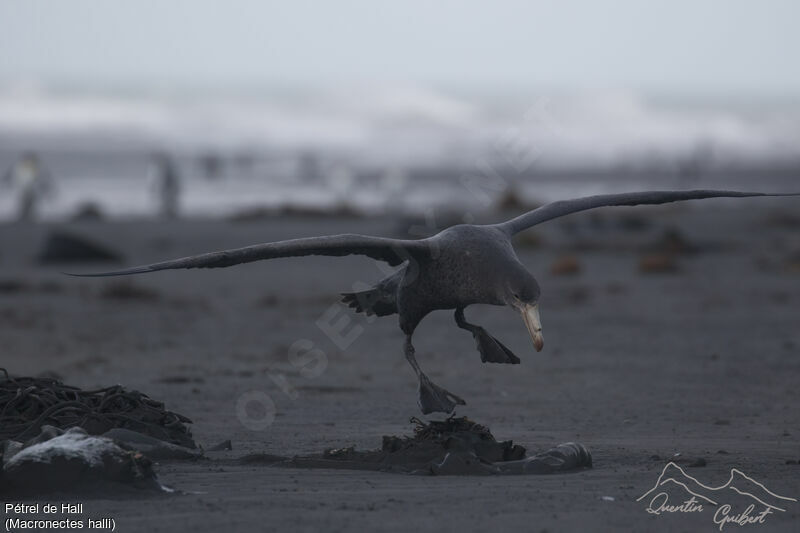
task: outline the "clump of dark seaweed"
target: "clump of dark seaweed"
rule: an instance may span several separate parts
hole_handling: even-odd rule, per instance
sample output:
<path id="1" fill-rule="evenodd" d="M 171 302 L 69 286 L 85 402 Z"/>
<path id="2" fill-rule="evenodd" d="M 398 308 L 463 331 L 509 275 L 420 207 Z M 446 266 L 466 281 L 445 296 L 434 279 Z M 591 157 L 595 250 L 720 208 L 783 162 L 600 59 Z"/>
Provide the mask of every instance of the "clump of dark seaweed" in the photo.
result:
<path id="1" fill-rule="evenodd" d="M 44 424 L 63 429 L 79 426 L 92 435 L 100 435 L 114 428 L 124 428 L 184 447 L 197 448 L 187 425 L 192 421 L 183 415 L 166 410 L 163 404 L 136 390 L 128 390 L 119 385 L 88 391 L 66 385 L 57 379 L 42 377 L 11 377 L 5 369 L 0 368 L 0 441 L 9 440 L 23 442 L 37 435 Z"/>
<path id="2" fill-rule="evenodd" d="M 326 450 L 320 455 L 286 457 L 265 453 L 248 455 L 241 458 L 243 464 L 261 463 L 285 467 L 306 468 L 328 468 L 379 471 L 420 475 L 481 475 L 504 474 L 547 474 L 591 468 L 592 464 L 591 454 L 584 446 L 572 442 L 560 444 L 541 453 L 527 457 L 525 448 L 510 441 L 498 442 L 488 428 L 463 417 L 453 415 L 444 420 L 426 422 L 415 417 L 409 421 L 415 426 L 413 436 L 384 436 L 382 449 L 361 451 L 352 446 Z"/>
<path id="3" fill-rule="evenodd" d="M 525 457 L 526 449 L 509 441 L 498 442 L 488 428 L 464 417 L 458 417 L 452 415 L 446 419 L 426 422 L 415 417 L 411 418 L 410 422 L 415 425 L 413 437 L 404 437 L 384 436 L 382 450 L 388 453 L 407 452 L 411 450 L 432 445 L 444 452 L 449 451 L 468 451 L 485 461 L 490 462 L 519 460 Z"/>
<path id="4" fill-rule="evenodd" d="M 456 418 L 454 414 L 442 421 L 432 421 L 426 422 L 416 417 L 411 417 L 410 422 L 415 425 L 414 430 L 414 440 L 420 441 L 425 440 L 433 440 L 440 441 L 448 437 L 454 433 L 461 432 L 473 433 L 481 438 L 495 440 L 488 428 L 472 421 L 465 417 Z"/>

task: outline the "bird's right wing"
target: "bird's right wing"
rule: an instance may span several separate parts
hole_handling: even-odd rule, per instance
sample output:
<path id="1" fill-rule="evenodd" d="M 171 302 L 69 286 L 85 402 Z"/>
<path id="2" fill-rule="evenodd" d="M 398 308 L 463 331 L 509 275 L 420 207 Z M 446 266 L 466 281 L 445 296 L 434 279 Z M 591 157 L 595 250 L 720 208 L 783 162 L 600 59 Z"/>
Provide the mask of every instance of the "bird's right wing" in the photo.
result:
<path id="1" fill-rule="evenodd" d="M 677 191 L 650 191 L 599 195 L 553 202 L 495 226 L 510 235 L 514 234 L 546 221 L 581 211 L 607 206 L 628 206 L 661 204 L 687 200 L 723 197 L 787 196 L 798 196 L 800 193 L 779 193 L 773 194 L 767 193 L 714 190 L 679 190 Z"/>
<path id="2" fill-rule="evenodd" d="M 214 268 L 225 267 L 262 260 L 289 257 L 313 255 L 333 256 L 364 255 L 394 265 L 398 265 L 410 259 L 426 257 L 429 253 L 429 243 L 424 240 L 405 240 L 350 234 L 304 238 L 260 244 L 246 247 L 202 254 L 115 271 L 85 274 L 69 274 L 74 276 L 91 277 L 117 276 L 144 273 L 170 269 Z"/>

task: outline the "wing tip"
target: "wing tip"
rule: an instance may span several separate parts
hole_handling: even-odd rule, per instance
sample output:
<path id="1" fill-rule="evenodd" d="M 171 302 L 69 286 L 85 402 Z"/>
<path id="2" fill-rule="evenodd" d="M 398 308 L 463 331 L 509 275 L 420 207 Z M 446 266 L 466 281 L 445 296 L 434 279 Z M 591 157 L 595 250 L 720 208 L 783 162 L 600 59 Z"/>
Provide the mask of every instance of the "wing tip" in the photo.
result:
<path id="1" fill-rule="evenodd" d="M 580 211 L 600 207 L 623 206 L 631 206 L 649 204 L 663 204 L 681 201 L 721 198 L 770 197 L 793 197 L 800 196 L 800 192 L 767 192 L 739 191 L 712 189 L 687 189 L 683 190 L 659 190 L 637 191 L 628 193 L 604 194 L 551 202 L 513 218 L 493 225 L 509 235 L 513 235 L 540 223 Z M 557 206 L 565 206 L 570 203 L 605 199 L 611 197 L 622 197 L 624 196 L 631 197 L 628 202 L 610 203 L 600 203 L 549 215 L 534 219 L 536 213 Z M 659 201 L 635 199 L 636 196 L 653 194 L 668 196 Z"/>
<path id="2" fill-rule="evenodd" d="M 78 273 L 64 272 L 60 272 L 61 274 L 66 276 L 83 278 L 94 277 L 108 277 L 112 276 L 123 275 L 112 272 L 88 273 Z"/>
<path id="3" fill-rule="evenodd" d="M 154 271 L 147 267 L 137 267 L 118 271 L 113 271 L 90 273 L 83 273 L 59 272 L 63 275 L 74 277 L 108 277 L 129 275 L 149 272 Z"/>

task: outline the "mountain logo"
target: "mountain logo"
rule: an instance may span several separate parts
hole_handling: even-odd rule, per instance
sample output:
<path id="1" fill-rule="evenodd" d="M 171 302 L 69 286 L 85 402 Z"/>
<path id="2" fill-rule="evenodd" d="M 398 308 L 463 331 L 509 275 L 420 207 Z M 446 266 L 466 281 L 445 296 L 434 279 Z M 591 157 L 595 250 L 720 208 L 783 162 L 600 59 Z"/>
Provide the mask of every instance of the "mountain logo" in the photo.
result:
<path id="1" fill-rule="evenodd" d="M 717 487 L 706 485 L 689 475 L 680 466 L 670 461 L 663 469 L 654 486 L 635 500 L 649 503 L 645 509 L 648 513 L 656 515 L 676 513 L 702 513 L 707 510 L 714 509 L 713 522 L 719 526 L 720 531 L 728 524 L 735 524 L 740 526 L 765 523 L 768 516 L 777 512 L 785 512 L 789 505 L 798 501 L 797 499 L 780 495 L 768 489 L 761 483 L 737 469 L 732 468 L 727 482 Z"/>

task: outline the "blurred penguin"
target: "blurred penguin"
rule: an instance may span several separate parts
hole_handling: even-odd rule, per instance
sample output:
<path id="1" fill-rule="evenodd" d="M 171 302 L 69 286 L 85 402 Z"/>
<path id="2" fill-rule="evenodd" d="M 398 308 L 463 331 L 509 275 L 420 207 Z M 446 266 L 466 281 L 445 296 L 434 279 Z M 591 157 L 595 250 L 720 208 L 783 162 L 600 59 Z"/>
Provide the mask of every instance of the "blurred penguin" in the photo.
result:
<path id="1" fill-rule="evenodd" d="M 158 152 L 153 155 L 151 174 L 153 191 L 156 196 L 159 207 L 159 214 L 164 218 L 170 219 L 177 218 L 179 213 L 179 205 L 181 190 L 180 176 L 172 159 L 166 152 Z"/>
<path id="2" fill-rule="evenodd" d="M 382 197 L 382 208 L 385 213 L 398 212 L 403 212 L 406 208 L 406 201 L 408 194 L 408 175 L 402 168 L 396 167 L 389 167 L 381 175 L 379 183 L 380 191 L 379 193 Z"/>
<path id="3" fill-rule="evenodd" d="M 312 183 L 319 182 L 323 176 L 322 166 L 319 158 L 317 154 L 311 151 L 303 151 L 298 155 L 297 164 L 297 175 L 300 180 L 307 183 Z"/>
<path id="4" fill-rule="evenodd" d="M 334 211 L 343 213 L 350 212 L 354 209 L 355 201 L 355 196 L 356 176 L 350 168 L 341 164 L 337 164 L 326 173 L 325 177 L 330 187 Z"/>
<path id="5" fill-rule="evenodd" d="M 18 211 L 17 218 L 21 221 L 30 221 L 36 219 L 38 207 L 42 200 L 53 195 L 55 190 L 52 175 L 41 163 L 37 154 L 33 152 L 26 152 L 10 167 L 1 180 L 3 185 L 18 189 Z"/>
<path id="6" fill-rule="evenodd" d="M 203 172 L 204 177 L 209 180 L 214 180 L 218 179 L 222 176 L 223 164 L 222 158 L 217 154 L 210 150 L 201 154 L 198 159 L 198 162 Z"/>

